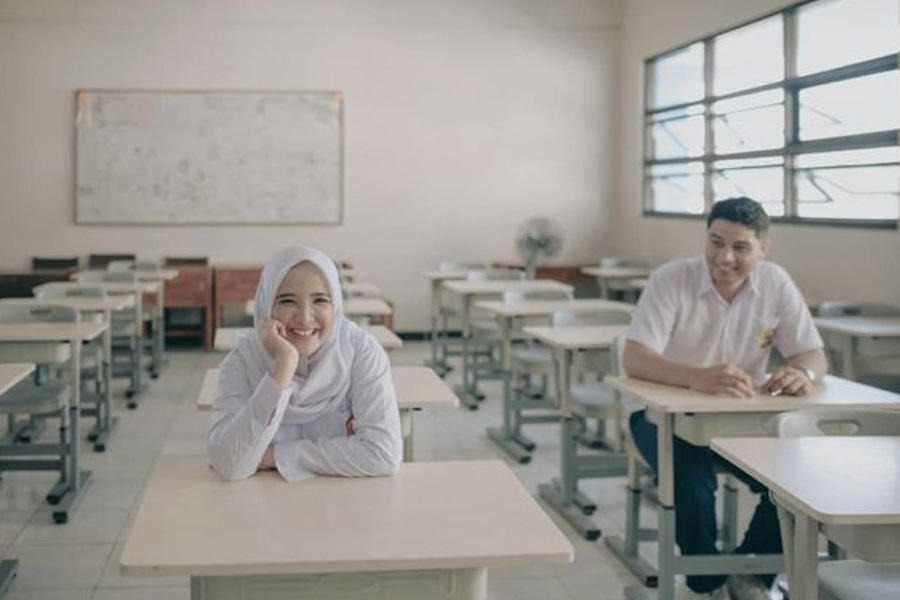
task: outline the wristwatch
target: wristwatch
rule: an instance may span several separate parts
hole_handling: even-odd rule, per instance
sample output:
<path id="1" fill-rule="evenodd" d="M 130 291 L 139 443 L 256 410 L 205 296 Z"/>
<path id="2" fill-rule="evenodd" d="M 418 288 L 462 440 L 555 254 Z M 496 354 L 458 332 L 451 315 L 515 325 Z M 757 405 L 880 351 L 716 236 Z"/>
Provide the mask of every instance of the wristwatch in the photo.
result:
<path id="1" fill-rule="evenodd" d="M 815 383 L 816 379 L 815 372 L 811 368 L 804 366 L 800 366 L 799 369 L 803 371 L 808 379 L 811 383 Z"/>

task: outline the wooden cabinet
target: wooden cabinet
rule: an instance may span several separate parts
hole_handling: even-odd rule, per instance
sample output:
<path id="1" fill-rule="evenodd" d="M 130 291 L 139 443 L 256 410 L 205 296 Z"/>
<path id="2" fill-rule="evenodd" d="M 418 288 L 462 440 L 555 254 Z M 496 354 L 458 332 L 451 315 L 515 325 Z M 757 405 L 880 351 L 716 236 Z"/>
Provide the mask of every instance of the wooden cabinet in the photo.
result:
<path id="1" fill-rule="evenodd" d="M 178 266 L 179 273 L 177 277 L 165 283 L 164 303 L 167 309 L 195 308 L 202 310 L 202 321 L 195 323 L 179 322 L 175 318 L 167 319 L 166 335 L 174 337 L 195 336 L 202 337 L 207 349 L 211 349 L 213 341 L 213 299 L 212 270 L 205 266 Z"/>
<path id="2" fill-rule="evenodd" d="M 243 310 L 246 305 L 247 301 L 254 298 L 262 267 L 258 265 L 215 265 L 214 270 L 214 303 L 215 323 L 216 327 L 222 326 L 224 308 L 229 307 L 239 308 Z"/>

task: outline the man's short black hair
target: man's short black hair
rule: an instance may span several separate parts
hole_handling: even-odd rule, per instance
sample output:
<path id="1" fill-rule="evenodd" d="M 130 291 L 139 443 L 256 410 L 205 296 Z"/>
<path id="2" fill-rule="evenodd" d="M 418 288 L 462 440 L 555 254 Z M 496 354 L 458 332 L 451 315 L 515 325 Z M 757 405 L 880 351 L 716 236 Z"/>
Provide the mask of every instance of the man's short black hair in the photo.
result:
<path id="1" fill-rule="evenodd" d="M 736 197 L 727 199 L 714 203 L 707 218 L 707 229 L 715 219 L 722 219 L 743 225 L 753 230 L 758 238 L 762 238 L 767 234 L 769 225 L 769 217 L 759 202 L 747 197 Z"/>

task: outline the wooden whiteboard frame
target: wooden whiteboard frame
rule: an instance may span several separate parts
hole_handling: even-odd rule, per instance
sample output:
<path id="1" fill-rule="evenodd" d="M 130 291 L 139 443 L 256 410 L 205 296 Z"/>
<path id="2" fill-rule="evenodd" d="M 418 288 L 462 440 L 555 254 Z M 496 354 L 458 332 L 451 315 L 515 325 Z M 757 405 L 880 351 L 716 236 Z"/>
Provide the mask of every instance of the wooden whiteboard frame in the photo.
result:
<path id="1" fill-rule="evenodd" d="M 211 225 L 234 226 L 283 226 L 287 225 L 330 226 L 343 224 L 344 214 L 344 100 L 341 91 L 325 90 L 158 90 L 126 89 L 82 89 L 75 92 L 75 134 L 74 147 L 75 167 L 73 197 L 74 205 L 74 223 L 81 225 L 135 225 L 196 226 Z M 335 105 L 333 109 L 337 122 L 336 157 L 338 164 L 335 184 L 336 198 L 329 199 L 328 204 L 334 208 L 334 217 L 287 218 L 278 216 L 256 219 L 213 219 L 191 218 L 185 220 L 176 216 L 169 218 L 145 218 L 124 219 L 95 217 L 84 214 L 83 205 L 79 201 L 79 161 L 85 159 L 80 143 L 80 134 L 84 119 L 89 117 L 88 109 L 93 98 L 99 95 L 118 95 L 123 96 L 157 94 L 170 96 L 187 95 L 256 95 L 260 97 L 287 95 L 298 97 L 309 96 L 327 96 Z M 256 198 L 247 202 L 256 202 Z"/>

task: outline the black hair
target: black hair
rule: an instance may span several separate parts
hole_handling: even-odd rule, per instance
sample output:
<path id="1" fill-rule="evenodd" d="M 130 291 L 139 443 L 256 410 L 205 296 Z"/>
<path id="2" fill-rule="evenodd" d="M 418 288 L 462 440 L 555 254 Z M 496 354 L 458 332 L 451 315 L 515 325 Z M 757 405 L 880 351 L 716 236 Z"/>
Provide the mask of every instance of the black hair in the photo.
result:
<path id="1" fill-rule="evenodd" d="M 762 238 L 767 234 L 769 226 L 769 218 L 760 203 L 748 197 L 737 197 L 727 199 L 714 203 L 707 218 L 707 229 L 715 219 L 722 219 L 743 225 L 753 230 L 758 238 Z"/>

